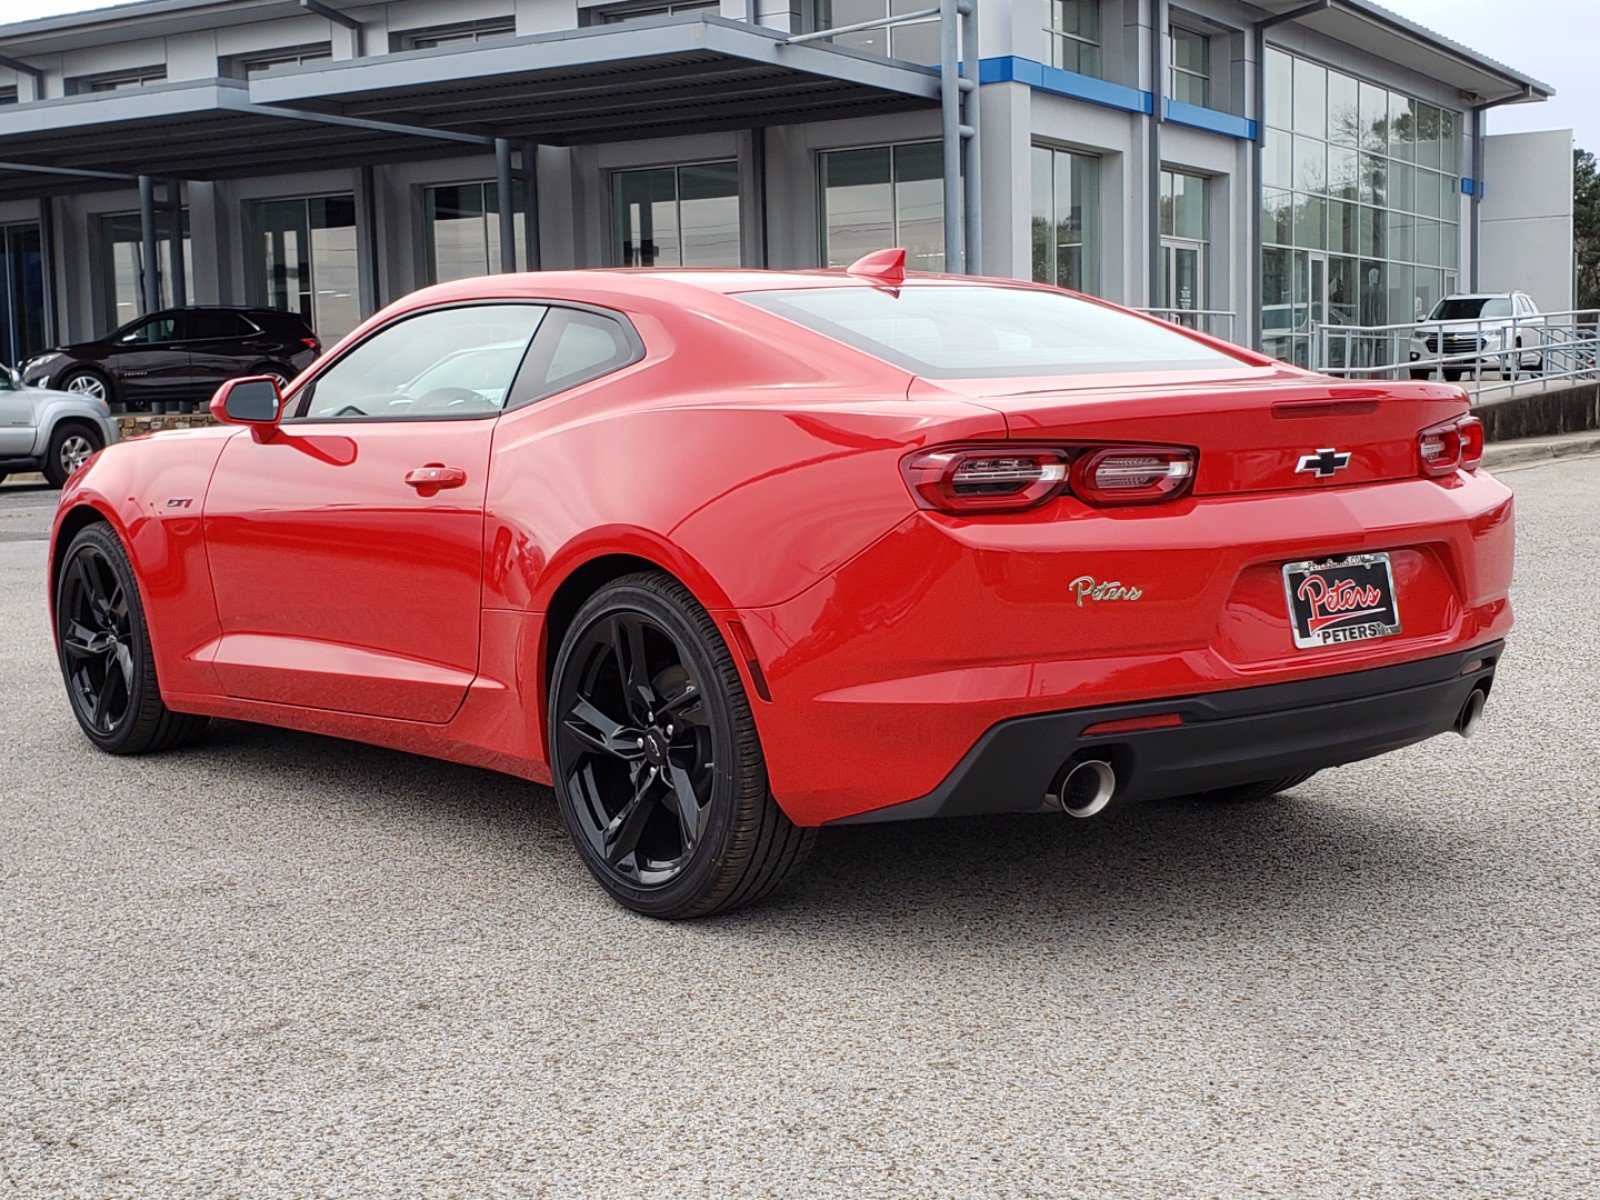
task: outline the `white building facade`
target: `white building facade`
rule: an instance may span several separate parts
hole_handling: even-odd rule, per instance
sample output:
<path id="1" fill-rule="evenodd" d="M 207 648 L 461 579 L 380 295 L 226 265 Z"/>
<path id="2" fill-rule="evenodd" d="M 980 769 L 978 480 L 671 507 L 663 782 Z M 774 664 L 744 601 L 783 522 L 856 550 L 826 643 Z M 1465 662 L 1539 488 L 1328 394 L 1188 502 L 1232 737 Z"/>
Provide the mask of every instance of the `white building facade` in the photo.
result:
<path id="1" fill-rule="evenodd" d="M 48 344 L 96 337 L 137 316 L 152 302 L 263 304 L 300 310 L 328 342 L 385 303 L 428 283 L 502 269 L 508 230 L 517 267 L 676 265 L 799 268 L 843 265 L 871 249 L 903 244 L 915 269 L 943 269 L 946 239 L 937 19 L 790 44 L 788 38 L 918 10 L 922 0 L 391 0 L 145 0 L 107 10 L 0 26 L 0 360 L 14 364 Z M 1313 325 L 1409 322 L 1450 291 L 1473 287 L 1483 254 L 1484 110 L 1548 97 L 1549 87 L 1361 0 L 978 0 L 980 113 L 968 167 L 979 172 L 982 273 L 1050 281 L 1136 307 L 1186 310 L 1211 331 L 1304 363 Z"/>

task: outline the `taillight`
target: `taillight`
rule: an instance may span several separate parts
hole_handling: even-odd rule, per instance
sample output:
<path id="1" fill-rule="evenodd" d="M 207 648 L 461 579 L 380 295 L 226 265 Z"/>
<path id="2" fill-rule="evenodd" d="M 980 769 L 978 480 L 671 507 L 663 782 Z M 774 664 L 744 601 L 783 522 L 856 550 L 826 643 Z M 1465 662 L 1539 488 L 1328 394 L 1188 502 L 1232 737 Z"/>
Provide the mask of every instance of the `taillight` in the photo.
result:
<path id="1" fill-rule="evenodd" d="M 314 337 L 302 337 L 300 340 L 305 347 L 315 353 L 320 353 L 322 346 L 321 342 Z"/>
<path id="2" fill-rule="evenodd" d="M 955 513 L 1013 512 L 1031 509 L 1069 491 L 1096 506 L 1150 503 L 1173 498 L 1186 491 L 1192 481 L 1196 460 L 1194 450 L 1175 447 L 975 446 L 937 448 L 908 455 L 901 463 L 902 472 L 919 508 Z"/>
<path id="3" fill-rule="evenodd" d="M 1080 498 L 1094 505 L 1122 505 L 1152 503 L 1175 498 L 1189 488 L 1193 479 L 1196 455 L 1192 449 L 1173 447 L 1112 447 L 1083 453 L 1074 463 L 1071 475 L 1072 490 Z"/>
<path id="4" fill-rule="evenodd" d="M 1068 453 L 1060 448 L 1006 448 L 936 449 L 908 456 L 900 463 L 903 475 L 919 507 L 955 513 L 1021 511 L 1041 504 L 1065 488 L 1068 470 Z"/>
<path id="5" fill-rule="evenodd" d="M 1418 445 L 1421 468 L 1424 474 L 1435 477 L 1447 476 L 1459 469 L 1474 470 L 1481 464 L 1484 448 L 1484 436 L 1482 424 L 1478 418 L 1467 415 L 1431 426 L 1418 433 Z"/>

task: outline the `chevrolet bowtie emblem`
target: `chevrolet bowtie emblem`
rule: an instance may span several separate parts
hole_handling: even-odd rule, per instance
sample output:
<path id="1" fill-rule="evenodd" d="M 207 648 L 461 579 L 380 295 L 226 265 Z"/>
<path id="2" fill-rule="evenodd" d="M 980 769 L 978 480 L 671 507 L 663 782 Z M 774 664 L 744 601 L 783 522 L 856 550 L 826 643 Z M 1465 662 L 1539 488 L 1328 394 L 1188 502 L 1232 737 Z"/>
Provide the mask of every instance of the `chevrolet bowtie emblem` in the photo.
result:
<path id="1" fill-rule="evenodd" d="M 1303 455 L 1298 461 L 1295 473 L 1311 473 L 1320 478 L 1329 478 L 1348 465 L 1351 457 L 1350 452 L 1341 452 L 1331 448 L 1322 448 L 1311 454 Z"/>

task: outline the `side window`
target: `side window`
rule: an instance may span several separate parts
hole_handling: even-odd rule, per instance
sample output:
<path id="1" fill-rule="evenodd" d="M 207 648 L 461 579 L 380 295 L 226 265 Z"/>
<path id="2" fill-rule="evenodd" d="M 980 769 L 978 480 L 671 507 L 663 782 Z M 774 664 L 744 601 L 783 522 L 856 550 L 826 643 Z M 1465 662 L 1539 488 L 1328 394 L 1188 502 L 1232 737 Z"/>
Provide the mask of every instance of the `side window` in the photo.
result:
<path id="1" fill-rule="evenodd" d="M 436 310 L 401 319 L 365 339 L 319 374 L 297 398 L 294 419 L 420 419 L 492 415 L 502 410 L 530 342 L 548 310 L 542 305 L 508 303 L 472 305 Z"/>
<path id="2" fill-rule="evenodd" d="M 118 339 L 119 344 L 159 344 L 177 341 L 177 321 L 175 315 L 155 315 L 128 329 Z"/>
<path id="3" fill-rule="evenodd" d="M 234 313 L 202 310 L 193 310 L 181 315 L 178 324 L 180 339 L 188 341 L 234 339 L 246 336 L 249 328 L 243 318 Z"/>
<path id="4" fill-rule="evenodd" d="M 620 320 L 584 310 L 555 308 L 541 327 L 518 384 L 517 403 L 540 399 L 589 381 L 628 365 L 640 356 L 638 344 Z"/>

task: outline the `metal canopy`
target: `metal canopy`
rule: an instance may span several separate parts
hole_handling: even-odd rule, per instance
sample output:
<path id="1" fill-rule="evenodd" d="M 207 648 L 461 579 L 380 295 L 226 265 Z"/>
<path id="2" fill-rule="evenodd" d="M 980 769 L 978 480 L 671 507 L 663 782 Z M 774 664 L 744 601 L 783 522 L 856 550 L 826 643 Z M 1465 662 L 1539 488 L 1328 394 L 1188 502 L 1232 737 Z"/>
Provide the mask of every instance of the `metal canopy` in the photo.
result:
<path id="1" fill-rule="evenodd" d="M 265 105 L 558 145 L 633 139 L 727 128 L 746 128 L 930 107 L 940 99 L 937 69 L 893 62 L 829 45 L 787 43 L 784 34 L 720 17 L 695 14 L 631 21 L 623 24 L 313 65 L 260 78 L 251 84 L 250 98 Z"/>
<path id="2" fill-rule="evenodd" d="M 103 189 L 123 178 L 130 187 L 137 176 L 208 180 L 359 163 L 369 163 L 462 153 L 464 146 L 487 151 L 490 142 L 473 136 L 451 137 L 363 123 L 358 132 L 335 118 L 297 114 L 253 105 L 243 82 L 209 80 L 131 90 L 114 96 L 93 95 L 0 108 L 0 199 L 40 196 L 78 190 Z"/>

